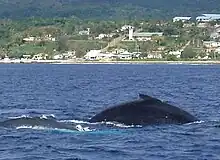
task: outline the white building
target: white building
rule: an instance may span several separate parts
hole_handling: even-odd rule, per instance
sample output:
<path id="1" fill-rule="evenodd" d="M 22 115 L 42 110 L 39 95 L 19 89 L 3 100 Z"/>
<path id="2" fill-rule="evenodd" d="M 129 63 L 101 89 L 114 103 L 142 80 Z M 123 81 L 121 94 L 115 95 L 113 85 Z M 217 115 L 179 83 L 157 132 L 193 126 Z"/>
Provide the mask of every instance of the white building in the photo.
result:
<path id="1" fill-rule="evenodd" d="M 86 60 L 96 60 L 99 55 L 101 54 L 101 50 L 90 50 L 89 53 L 88 51 L 84 57 Z"/>
<path id="2" fill-rule="evenodd" d="M 117 48 L 113 50 L 112 53 L 114 54 L 118 54 L 122 53 L 126 51 L 126 49 L 121 48 Z"/>
<path id="3" fill-rule="evenodd" d="M 184 22 L 188 21 L 192 18 L 190 17 L 174 17 L 173 20 L 173 22 L 181 21 Z"/>
<path id="4" fill-rule="evenodd" d="M 158 36 L 161 37 L 163 36 L 163 32 L 134 32 L 133 34 L 133 29 L 129 29 L 129 40 L 132 40 L 137 39 L 139 41 L 147 41 L 152 40 L 153 35 L 154 36 Z"/>
<path id="5" fill-rule="evenodd" d="M 133 37 L 133 28 L 129 28 L 129 40 L 134 40 Z"/>
<path id="6" fill-rule="evenodd" d="M 86 30 L 79 31 L 79 35 L 90 35 L 90 28 L 86 28 L 88 29 Z"/>
<path id="7" fill-rule="evenodd" d="M 32 60 L 44 60 L 48 59 L 48 54 L 41 53 L 34 55 L 32 58 Z"/>
<path id="8" fill-rule="evenodd" d="M 123 31 L 125 31 L 132 28 L 132 29 L 136 28 L 130 25 L 125 25 L 123 26 L 122 26 L 120 30 Z"/>
<path id="9" fill-rule="evenodd" d="M 181 51 L 171 51 L 167 54 L 172 55 L 173 55 L 177 57 L 178 58 L 182 57 L 181 56 L 182 51 L 181 53 Z"/>
<path id="10" fill-rule="evenodd" d="M 23 57 L 22 55 L 23 59 L 31 59 L 32 56 L 30 55 L 23 55 Z"/>
<path id="11" fill-rule="evenodd" d="M 202 22 L 207 22 L 216 20 L 220 20 L 220 14 L 203 14 L 197 17 L 196 18 L 197 21 Z"/>
<path id="12" fill-rule="evenodd" d="M 220 47 L 219 47 L 215 49 L 215 52 L 219 54 L 220 54 Z"/>
<path id="13" fill-rule="evenodd" d="M 219 32 L 214 32 L 210 34 L 210 38 L 215 39 L 219 38 L 220 36 Z"/>
<path id="14" fill-rule="evenodd" d="M 99 34 L 98 37 L 95 38 L 97 39 L 110 38 L 114 37 L 113 36 L 113 34 Z"/>
<path id="15" fill-rule="evenodd" d="M 31 42 L 35 41 L 35 37 L 26 37 L 28 38 L 23 38 L 23 41 L 30 42 Z"/>
<path id="16" fill-rule="evenodd" d="M 147 56 L 147 58 L 152 59 L 162 59 L 162 55 L 161 54 L 153 53 L 149 53 Z"/>
<path id="17" fill-rule="evenodd" d="M 131 53 L 127 51 L 126 51 L 122 53 L 121 53 L 118 55 L 117 55 L 119 59 L 128 60 L 132 59 L 133 57 L 133 53 Z"/>
<path id="18" fill-rule="evenodd" d="M 203 44 L 206 48 L 215 48 L 220 47 L 220 42 L 210 41 L 204 41 Z"/>
<path id="19" fill-rule="evenodd" d="M 98 60 L 107 60 L 116 59 L 117 57 L 117 55 L 110 53 L 101 53 L 95 58 Z"/>
<path id="20" fill-rule="evenodd" d="M 204 60 L 211 59 L 208 55 L 207 55 L 203 57 L 199 56 L 196 58 Z"/>
<path id="21" fill-rule="evenodd" d="M 61 54 L 57 54 L 59 55 L 54 55 L 53 58 L 55 60 L 59 60 L 63 59 L 63 55 Z"/>
<path id="22" fill-rule="evenodd" d="M 41 37 L 35 37 L 31 36 L 29 37 L 23 38 L 23 41 L 30 42 L 39 41 L 37 42 L 44 41 L 56 41 L 56 38 L 52 37 L 52 35 L 48 34 L 50 35 L 48 35 Z"/>

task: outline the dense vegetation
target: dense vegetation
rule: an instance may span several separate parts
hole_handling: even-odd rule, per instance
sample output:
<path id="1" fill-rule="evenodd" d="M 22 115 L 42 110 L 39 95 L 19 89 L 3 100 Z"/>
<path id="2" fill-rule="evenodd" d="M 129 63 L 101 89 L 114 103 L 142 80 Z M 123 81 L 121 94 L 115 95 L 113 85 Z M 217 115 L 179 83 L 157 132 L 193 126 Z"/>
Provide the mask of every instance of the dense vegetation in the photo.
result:
<path id="1" fill-rule="evenodd" d="M 126 36 L 129 31 L 120 32 L 116 32 L 116 30 L 120 29 L 122 25 L 129 24 L 135 26 L 135 28 L 142 30 L 142 32 L 164 32 L 164 37 L 153 36 L 153 41 L 137 42 L 118 41 L 113 48 L 109 47 L 108 49 L 123 48 L 131 52 L 141 51 L 145 57 L 150 53 L 160 50 L 160 48 L 165 48 L 164 53 L 174 50 L 182 49 L 187 42 L 191 41 L 190 48 L 187 48 L 182 58 L 191 58 L 192 49 L 196 49 L 195 54 L 202 51 L 202 41 L 209 40 L 209 33 L 207 29 L 197 27 L 189 22 L 189 27 L 183 27 L 183 23 L 179 22 L 174 23 L 170 21 L 144 20 L 146 21 L 130 20 L 115 21 L 111 20 L 84 20 L 74 17 L 68 18 L 28 18 L 20 20 L 10 20 L 8 19 L 0 20 L 0 57 L 4 57 L 5 55 L 16 58 L 22 57 L 22 55 L 28 54 L 32 55 L 40 53 L 48 54 L 51 57 L 56 54 L 63 53 L 69 51 L 76 51 L 76 57 L 82 57 L 88 50 L 105 48 L 110 42 L 115 42 L 114 38 Z M 101 33 L 108 34 L 114 34 L 113 38 L 105 38 L 100 40 L 95 38 Z M 39 41 L 29 42 L 24 41 L 24 39 L 29 37 L 36 37 L 43 38 Z M 90 35 L 80 35 L 79 31 L 85 30 L 90 27 Z M 44 40 L 49 34 L 56 39 L 56 41 Z M 176 34 L 179 37 L 175 37 Z"/>
<path id="2" fill-rule="evenodd" d="M 210 13 L 216 13 L 220 12 L 220 5 L 219 0 L 152 0 L 90 0 L 0 0 L 0 18 L 12 18 L 37 17 L 67 17 L 74 16 L 83 19 L 131 19 L 156 18 L 162 18 L 167 19 L 173 16 L 180 15 L 184 15 L 197 16 L 197 15 L 205 12 Z"/>
<path id="3" fill-rule="evenodd" d="M 105 38 L 101 40 L 94 40 L 101 33 L 109 34 L 113 33 L 123 25 L 128 24 L 147 32 L 164 32 L 164 38 L 157 37 L 153 37 L 154 40 L 150 42 L 120 42 L 114 47 L 124 48 L 130 51 L 140 51 L 146 54 L 156 50 L 161 47 L 165 47 L 167 51 L 179 49 L 185 45 L 188 41 L 192 41 L 189 49 L 188 47 L 181 58 L 191 58 L 190 53 L 197 53 L 201 51 L 201 44 L 203 40 L 208 40 L 208 31 L 192 26 L 185 29 L 181 23 L 172 23 L 170 19 L 174 16 L 196 16 L 202 13 L 216 13 L 220 12 L 220 3 L 216 0 L 180 0 L 182 1 L 174 0 L 113 0 L 27 0 L 0 0 L 0 57 L 7 55 L 10 57 L 20 57 L 25 54 L 47 53 L 51 56 L 57 53 L 68 51 L 75 50 L 78 57 L 84 55 L 88 50 L 104 48 L 114 37 L 125 35 L 128 33 L 116 33 L 113 38 Z M 56 41 L 46 41 L 42 40 L 37 42 L 31 43 L 24 42 L 24 38 L 33 36 L 36 37 L 44 37 L 50 35 L 56 38 Z M 79 31 L 85 30 L 90 27 L 91 35 L 79 35 Z M 178 38 L 170 37 L 173 35 L 178 35 Z"/>

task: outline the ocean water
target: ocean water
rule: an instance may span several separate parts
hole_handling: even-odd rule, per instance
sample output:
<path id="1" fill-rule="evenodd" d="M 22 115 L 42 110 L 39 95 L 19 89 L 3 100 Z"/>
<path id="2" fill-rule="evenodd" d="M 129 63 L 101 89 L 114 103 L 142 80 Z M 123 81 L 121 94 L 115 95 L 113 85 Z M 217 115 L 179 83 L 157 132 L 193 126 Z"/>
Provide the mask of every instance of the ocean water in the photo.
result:
<path id="1" fill-rule="evenodd" d="M 161 159 L 178 160 L 195 159 L 220 160 L 220 127 L 215 127 L 220 125 L 220 65 L 133 65 L 129 64 L 125 65 L 107 65 L 101 64 L 93 65 L 89 64 L 69 65 L 33 64 L 29 65 L 23 64 L 2 64 L 0 67 L 0 122 L 12 118 L 24 116 L 35 117 L 45 117 L 49 115 L 53 116 L 59 121 L 70 123 L 74 125 L 80 124 L 83 127 L 88 127 L 92 130 L 84 131 L 58 130 L 51 128 L 37 127 L 33 128 L 22 126 L 15 128 L 0 128 L 0 160 L 37 160 L 41 159 L 50 160 L 103 160 L 107 159 L 112 160 L 140 160 L 153 159 L 157 160 Z M 145 127 L 137 126 L 126 126 L 122 124 L 109 123 L 105 124 L 90 124 L 86 121 L 97 113 L 108 107 L 123 102 L 138 99 L 138 93 L 142 93 L 159 98 L 183 109 L 198 117 L 201 121 L 194 123 L 182 125 L 172 125 L 150 126 Z"/>

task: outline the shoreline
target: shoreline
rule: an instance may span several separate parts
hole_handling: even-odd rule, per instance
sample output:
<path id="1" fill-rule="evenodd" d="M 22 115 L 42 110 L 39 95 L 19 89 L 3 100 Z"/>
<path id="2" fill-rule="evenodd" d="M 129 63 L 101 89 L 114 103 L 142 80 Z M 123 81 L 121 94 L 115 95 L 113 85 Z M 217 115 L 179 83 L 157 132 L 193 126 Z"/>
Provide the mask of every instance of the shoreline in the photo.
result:
<path id="1" fill-rule="evenodd" d="M 28 60 L 24 61 L 14 60 L 10 60 L 4 61 L 6 60 L 0 60 L 0 64 L 196 64 L 220 64 L 220 60 L 216 61 L 183 61 L 185 60 L 181 61 L 89 61 L 71 60 Z"/>

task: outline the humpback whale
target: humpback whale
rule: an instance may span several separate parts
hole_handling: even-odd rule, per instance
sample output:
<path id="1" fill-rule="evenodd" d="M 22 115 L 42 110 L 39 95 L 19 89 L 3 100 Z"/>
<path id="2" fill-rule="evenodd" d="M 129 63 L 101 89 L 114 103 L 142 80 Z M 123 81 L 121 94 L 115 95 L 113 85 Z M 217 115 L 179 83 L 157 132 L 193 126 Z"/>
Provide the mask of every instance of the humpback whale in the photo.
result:
<path id="1" fill-rule="evenodd" d="M 90 123 L 103 122 L 115 122 L 122 123 L 128 125 L 141 125 L 143 126 L 148 125 L 171 124 L 181 124 L 193 122 L 198 121 L 198 119 L 189 113 L 175 106 L 171 105 L 156 98 L 143 94 L 139 94 L 139 99 L 133 101 L 127 102 L 108 108 L 92 117 L 89 121 Z M 65 129 L 72 130 L 85 131 L 90 130 L 79 125 L 74 126 L 74 125 L 57 121 L 54 117 L 20 117 L 18 118 L 10 119 L 0 122 L 0 127 L 12 128 L 16 128 L 21 126 L 36 127 L 41 127 L 59 129 Z"/>
<path id="2" fill-rule="evenodd" d="M 99 113 L 93 117 L 88 121 L 93 122 L 97 122 L 110 121 L 117 122 L 129 125 L 144 125 L 165 124 L 180 124 L 189 123 L 191 122 L 198 121 L 198 119 L 189 113 L 177 107 L 164 102 L 156 98 L 143 94 L 139 94 L 139 98 L 140 99 L 129 102 L 124 103 L 108 108 L 105 110 Z"/>
<path id="3" fill-rule="evenodd" d="M 34 117 L 21 117 L 19 118 L 9 119 L 2 122 L 0 122 L 0 127 L 11 128 L 15 128 L 23 126 L 32 127 L 42 127 L 56 129 L 66 129 L 71 130 L 86 131 L 89 129 L 85 128 L 85 129 L 80 125 L 76 125 L 76 126 L 69 124 L 64 123 L 62 122 L 58 122 L 55 118 L 49 117 L 51 118 Z"/>

